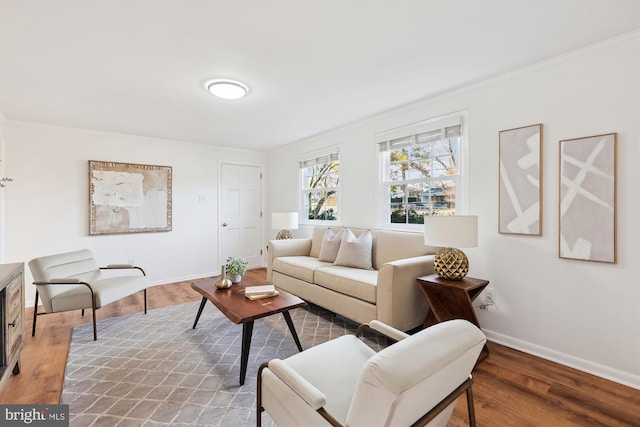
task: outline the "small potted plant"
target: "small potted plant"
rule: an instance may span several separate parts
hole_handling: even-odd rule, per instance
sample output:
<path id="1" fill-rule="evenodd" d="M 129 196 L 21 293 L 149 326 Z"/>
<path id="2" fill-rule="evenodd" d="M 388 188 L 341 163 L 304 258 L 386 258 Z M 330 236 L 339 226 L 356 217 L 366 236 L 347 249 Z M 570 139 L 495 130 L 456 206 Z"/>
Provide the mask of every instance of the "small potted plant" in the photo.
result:
<path id="1" fill-rule="evenodd" d="M 246 272 L 248 263 L 245 259 L 236 257 L 228 257 L 227 260 L 226 267 L 225 265 L 227 275 L 228 275 L 233 283 L 239 283 L 242 275 Z"/>

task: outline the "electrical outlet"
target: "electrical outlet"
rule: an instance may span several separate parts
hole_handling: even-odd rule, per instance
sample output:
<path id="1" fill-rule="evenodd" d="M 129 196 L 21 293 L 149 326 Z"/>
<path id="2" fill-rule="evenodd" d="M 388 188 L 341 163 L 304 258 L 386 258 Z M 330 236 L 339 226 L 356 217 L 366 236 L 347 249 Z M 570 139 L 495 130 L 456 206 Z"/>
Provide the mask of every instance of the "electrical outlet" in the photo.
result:
<path id="1" fill-rule="evenodd" d="M 482 294 L 483 302 L 479 307 L 480 309 L 484 310 L 488 310 L 490 306 L 494 306 L 495 304 L 495 289 L 493 288 L 485 288 Z"/>
<path id="2" fill-rule="evenodd" d="M 489 304 L 490 305 L 495 304 L 495 289 L 489 287 L 484 290 L 484 297 L 485 303 Z"/>

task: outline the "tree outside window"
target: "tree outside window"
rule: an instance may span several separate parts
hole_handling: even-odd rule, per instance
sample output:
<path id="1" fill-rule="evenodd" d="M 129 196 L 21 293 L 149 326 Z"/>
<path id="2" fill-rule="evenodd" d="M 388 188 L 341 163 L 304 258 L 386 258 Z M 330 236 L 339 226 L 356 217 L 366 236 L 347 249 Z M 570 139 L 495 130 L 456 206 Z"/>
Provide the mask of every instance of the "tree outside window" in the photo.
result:
<path id="1" fill-rule="evenodd" d="M 302 217 L 311 221 L 338 221 L 338 215 L 339 184 L 340 176 L 340 171 L 338 153 L 327 155 L 307 160 L 300 163 L 303 182 L 302 206 L 303 210 Z"/>
<path id="2" fill-rule="evenodd" d="M 424 215 L 453 215 L 456 211 L 456 200 L 459 177 L 459 154 L 461 146 L 461 126 L 458 124 L 429 130 L 403 137 L 389 140 L 379 144 L 383 157 L 384 172 L 383 181 L 387 210 L 387 224 L 424 224 Z"/>

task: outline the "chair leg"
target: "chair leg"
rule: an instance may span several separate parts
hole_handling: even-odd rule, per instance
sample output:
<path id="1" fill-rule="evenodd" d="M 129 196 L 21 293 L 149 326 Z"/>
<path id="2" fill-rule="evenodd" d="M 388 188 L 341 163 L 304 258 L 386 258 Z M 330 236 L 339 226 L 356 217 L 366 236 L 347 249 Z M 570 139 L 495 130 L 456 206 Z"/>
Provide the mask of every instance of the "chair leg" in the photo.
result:
<path id="1" fill-rule="evenodd" d="M 96 308 L 95 295 L 93 295 L 92 304 L 92 313 L 93 327 L 93 331 L 94 341 L 98 340 L 97 339 L 97 334 L 96 315 Z"/>
<path id="2" fill-rule="evenodd" d="M 147 290 L 145 287 L 144 292 L 144 313 L 147 314 Z"/>
<path id="3" fill-rule="evenodd" d="M 257 376 L 256 400 L 257 404 L 256 413 L 256 427 L 261 427 L 261 418 L 263 409 L 262 406 L 262 372 L 268 365 L 268 361 L 260 365 Z"/>
<path id="4" fill-rule="evenodd" d="M 84 317 L 85 311 L 84 307 L 81 311 L 81 316 Z"/>
<path id="5" fill-rule="evenodd" d="M 36 336 L 35 335 L 36 329 L 37 313 L 38 307 L 39 294 L 37 288 L 36 290 L 33 316 L 32 333 L 32 337 Z"/>
<path id="6" fill-rule="evenodd" d="M 476 425 L 475 414 L 473 396 L 472 387 L 470 386 L 466 391 L 467 404 L 468 408 L 469 422 L 470 427 L 475 427 Z"/>

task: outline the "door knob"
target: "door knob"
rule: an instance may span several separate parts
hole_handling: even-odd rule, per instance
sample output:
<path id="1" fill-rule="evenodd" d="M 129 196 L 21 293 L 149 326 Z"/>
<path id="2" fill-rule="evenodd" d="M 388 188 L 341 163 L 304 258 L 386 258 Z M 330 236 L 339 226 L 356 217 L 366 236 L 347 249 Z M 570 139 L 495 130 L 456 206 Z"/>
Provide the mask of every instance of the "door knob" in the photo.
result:
<path id="1" fill-rule="evenodd" d="M 226 227 L 228 225 L 225 221 L 222 225 L 224 227 Z"/>

